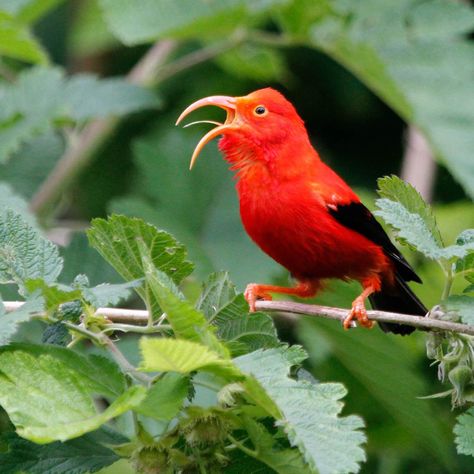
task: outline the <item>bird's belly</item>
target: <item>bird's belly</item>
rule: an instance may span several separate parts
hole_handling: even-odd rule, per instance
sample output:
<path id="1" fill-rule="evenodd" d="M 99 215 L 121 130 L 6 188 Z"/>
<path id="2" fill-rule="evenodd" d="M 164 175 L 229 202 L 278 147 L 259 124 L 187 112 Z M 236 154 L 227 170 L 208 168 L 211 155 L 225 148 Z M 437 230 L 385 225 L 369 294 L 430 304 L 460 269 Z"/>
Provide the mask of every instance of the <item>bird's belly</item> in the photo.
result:
<path id="1" fill-rule="evenodd" d="M 363 236 L 341 225 L 321 206 L 279 206 L 277 200 L 270 206 L 241 207 L 241 215 L 244 226 L 249 235 L 263 251 L 287 269 L 297 278 L 321 279 L 326 278 L 361 279 L 380 272 L 386 264 L 386 259 L 381 248 L 371 242 Z"/>

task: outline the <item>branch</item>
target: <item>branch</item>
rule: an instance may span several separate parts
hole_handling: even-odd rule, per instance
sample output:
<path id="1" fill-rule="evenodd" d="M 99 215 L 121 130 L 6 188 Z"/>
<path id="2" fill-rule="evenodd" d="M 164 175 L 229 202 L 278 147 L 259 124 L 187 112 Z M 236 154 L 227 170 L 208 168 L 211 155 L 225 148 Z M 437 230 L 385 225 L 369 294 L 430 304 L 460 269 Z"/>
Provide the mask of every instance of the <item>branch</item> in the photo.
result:
<path id="1" fill-rule="evenodd" d="M 430 330 L 449 331 L 474 336 L 474 326 L 443 320 L 430 316 L 430 312 L 426 317 L 379 311 L 367 311 L 368 317 L 372 321 L 402 324 L 426 330 Z M 287 301 L 256 301 L 256 308 L 258 311 L 277 312 L 281 312 L 319 317 L 327 319 L 337 320 L 342 323 L 348 314 L 348 309 L 306 304 Z M 114 308 L 98 308 L 95 314 L 99 316 L 104 316 L 112 322 L 145 325 L 148 323 L 148 312 L 144 310 L 137 310 Z M 7 301 L 3 303 L 7 312 L 12 312 L 20 307 L 25 303 L 17 301 Z"/>

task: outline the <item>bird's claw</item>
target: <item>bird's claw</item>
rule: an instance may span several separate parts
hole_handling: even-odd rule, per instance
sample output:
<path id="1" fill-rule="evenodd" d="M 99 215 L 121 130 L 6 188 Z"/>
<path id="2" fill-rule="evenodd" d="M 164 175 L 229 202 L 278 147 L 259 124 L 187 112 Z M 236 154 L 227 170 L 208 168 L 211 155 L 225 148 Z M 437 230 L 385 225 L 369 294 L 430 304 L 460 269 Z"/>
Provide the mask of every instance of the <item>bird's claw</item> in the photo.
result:
<path id="1" fill-rule="evenodd" d="M 348 316 L 344 319 L 343 324 L 344 329 L 350 329 L 353 325 L 353 320 L 356 319 L 360 326 L 364 327 L 369 329 L 373 327 L 374 323 L 370 320 L 369 320 L 363 299 L 357 299 L 352 303 L 352 308 Z"/>
<path id="2" fill-rule="evenodd" d="M 248 284 L 245 290 L 244 295 L 245 299 L 249 305 L 250 312 L 256 312 L 255 304 L 257 300 L 264 300 L 271 301 L 272 299 L 271 295 L 267 292 L 263 291 L 260 286 L 261 285 L 255 284 Z"/>

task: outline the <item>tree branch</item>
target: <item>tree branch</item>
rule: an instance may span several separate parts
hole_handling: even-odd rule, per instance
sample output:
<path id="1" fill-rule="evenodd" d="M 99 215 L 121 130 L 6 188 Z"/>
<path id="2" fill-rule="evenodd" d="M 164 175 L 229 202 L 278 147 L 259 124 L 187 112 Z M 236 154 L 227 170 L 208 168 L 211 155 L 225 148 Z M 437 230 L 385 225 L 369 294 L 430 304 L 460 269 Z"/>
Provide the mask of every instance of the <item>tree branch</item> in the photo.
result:
<path id="1" fill-rule="evenodd" d="M 439 319 L 438 315 L 434 316 L 433 312 L 426 317 L 379 311 L 367 311 L 368 318 L 373 321 L 403 324 L 425 330 L 449 331 L 474 336 L 474 326 Z M 340 321 L 342 323 L 348 314 L 348 309 L 306 304 L 289 301 L 256 301 L 256 307 L 257 311 L 280 312 L 318 317 Z M 148 312 L 144 310 L 138 310 L 114 308 L 97 308 L 96 315 L 104 316 L 112 322 L 145 325 L 148 323 Z M 7 301 L 3 303 L 7 312 L 12 312 L 20 307 L 25 303 L 17 301 Z"/>

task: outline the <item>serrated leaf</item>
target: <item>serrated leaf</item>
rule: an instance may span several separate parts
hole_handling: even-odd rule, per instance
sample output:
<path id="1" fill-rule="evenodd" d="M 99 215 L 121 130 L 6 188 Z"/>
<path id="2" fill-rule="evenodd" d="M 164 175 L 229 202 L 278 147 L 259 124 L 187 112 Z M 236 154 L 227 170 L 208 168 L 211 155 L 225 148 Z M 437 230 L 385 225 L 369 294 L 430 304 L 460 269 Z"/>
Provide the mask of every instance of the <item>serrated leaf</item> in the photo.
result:
<path id="1" fill-rule="evenodd" d="M 48 58 L 46 52 L 37 40 L 32 35 L 26 27 L 16 19 L 5 12 L 0 10 L 0 55 L 6 56 L 15 59 L 32 63 L 40 63 L 44 64 L 48 62 Z"/>
<path id="2" fill-rule="evenodd" d="M 0 89 L 0 161 L 4 161 L 24 143 L 51 130 L 56 122 L 67 120 L 83 120 L 97 116 L 101 117 L 113 115 L 120 115 L 156 105 L 156 97 L 149 91 L 128 83 L 121 79 L 110 79 L 98 80 L 91 76 L 75 76 L 70 79 L 66 79 L 62 70 L 55 68 L 35 67 L 21 72 L 15 84 L 4 85 Z"/>
<path id="3" fill-rule="evenodd" d="M 23 219 L 23 217 L 8 209 L 0 214 L 0 283 L 15 283 L 22 288 L 24 283 L 27 279 L 43 278 L 47 283 L 55 282 L 62 268 L 62 262 L 57 247 L 52 243 L 44 238 Z"/>
<path id="4" fill-rule="evenodd" d="M 148 305 L 152 307 L 158 306 L 166 315 L 167 319 L 171 326 L 176 337 L 202 343 L 225 358 L 229 357 L 229 352 L 225 347 L 217 338 L 214 333 L 213 328 L 209 326 L 203 314 L 194 308 L 189 302 L 184 299 L 179 290 L 167 274 L 156 269 L 153 264 L 152 257 L 149 250 L 144 242 L 140 240 L 138 244 L 144 270 Z"/>
<path id="5" fill-rule="evenodd" d="M 301 454 L 297 449 L 282 449 L 275 446 L 275 439 L 266 429 L 262 424 L 246 416 L 243 420 L 243 426 L 246 430 L 254 446 L 257 453 L 257 459 L 269 466 L 276 472 L 282 474 L 302 474 L 308 472 L 317 472 L 310 469 L 308 465 L 305 463 Z"/>
<path id="6" fill-rule="evenodd" d="M 438 247 L 444 247 L 443 239 L 437 225 L 436 220 L 431 207 L 425 202 L 417 190 L 413 186 L 394 175 L 377 179 L 378 190 L 377 191 L 380 196 L 391 201 L 400 203 L 410 213 L 419 215 L 428 229 L 430 234 Z"/>
<path id="7" fill-rule="evenodd" d="M 461 319 L 464 324 L 474 325 L 474 298 L 466 295 L 458 296 L 460 295 L 452 295 L 442 302 L 441 306 L 444 311 L 448 313 L 453 313 Z"/>
<path id="8" fill-rule="evenodd" d="M 44 299 L 46 311 L 50 312 L 56 310 L 61 304 L 79 299 L 81 296 L 81 290 L 71 288 L 63 285 L 48 285 L 43 279 L 37 278 L 39 279 L 30 279 L 25 281 L 25 287 L 29 293 L 39 292 Z"/>
<path id="9" fill-rule="evenodd" d="M 7 313 L 3 304 L 0 301 L 0 346 L 8 344 L 18 328 L 19 324 L 29 321 L 34 315 L 43 311 L 43 303 L 38 297 L 27 301 L 19 308 L 11 312 Z"/>
<path id="10" fill-rule="evenodd" d="M 31 214 L 29 210 L 27 201 L 18 195 L 16 193 L 10 185 L 6 183 L 0 183 L 0 209 L 4 210 L 7 208 L 22 216 L 26 222 L 34 228 L 38 228 L 37 223 L 35 217 Z"/>
<path id="11" fill-rule="evenodd" d="M 465 278 L 469 281 L 474 279 L 474 229 L 467 229 L 460 233 L 456 240 L 456 244 L 460 246 L 467 246 L 468 253 L 465 257 L 460 259 L 456 262 L 455 269 L 456 273 L 465 273 Z"/>
<path id="12" fill-rule="evenodd" d="M 145 416 L 162 421 L 168 421 L 174 418 L 182 408 L 183 404 L 189 393 L 190 383 L 189 378 L 178 373 L 168 372 L 163 375 L 160 379 L 156 381 L 148 391 L 147 395 L 143 402 L 133 410 Z"/>
<path id="13" fill-rule="evenodd" d="M 300 349 L 279 349 L 259 350 L 233 360 L 243 372 L 255 377 L 281 411 L 281 417 L 276 420 L 284 429 L 292 445 L 298 447 L 311 467 L 322 474 L 337 472 L 358 472 L 360 462 L 365 461 L 365 454 L 361 446 L 365 441 L 365 435 L 359 430 L 364 426 L 362 420 L 356 416 L 338 417 L 343 405 L 339 401 L 347 392 L 341 384 L 330 383 L 313 385 L 305 381 L 297 381 L 289 377 L 290 370 L 295 361 L 301 362 L 302 353 Z"/>
<path id="14" fill-rule="evenodd" d="M 207 319 L 214 317 L 217 313 L 235 297 L 237 293 L 234 285 L 231 281 L 227 272 L 222 271 L 220 272 L 215 272 L 208 276 L 207 280 L 203 283 L 203 287 L 196 306 L 197 309 L 203 312 Z"/>
<path id="15" fill-rule="evenodd" d="M 143 280 L 134 280 L 129 282 L 118 284 L 110 284 L 106 283 L 90 288 L 82 288 L 83 298 L 96 308 L 104 306 L 116 305 L 122 301 L 130 298 L 131 290 L 137 288 L 142 285 Z"/>
<path id="16" fill-rule="evenodd" d="M 21 436 L 37 443 L 46 443 L 56 440 L 62 441 L 76 437 L 99 428 L 102 424 L 139 404 L 145 396 L 145 388 L 136 386 L 126 391 L 125 377 L 115 364 L 109 360 L 98 356 L 84 357 L 67 349 L 54 346 L 40 346 L 21 344 L 14 344 L 0 349 L 0 404 L 6 411 Z M 92 397 L 98 394 L 116 399 L 105 411 L 98 413 Z"/>
<path id="17" fill-rule="evenodd" d="M 212 324 L 217 327 L 217 334 L 220 339 L 231 343 L 239 343 L 239 348 L 237 354 L 234 350 L 234 355 L 240 354 L 263 348 L 273 347 L 279 345 L 277 333 L 271 316 L 260 312 L 248 313 L 248 305 L 242 294 L 238 294 L 235 298 L 222 308 L 211 318 Z"/>
<path id="18" fill-rule="evenodd" d="M 200 344 L 190 341 L 177 339 L 159 338 L 141 338 L 140 345 L 143 361 L 141 367 L 143 371 L 176 372 L 186 374 L 196 370 L 208 371 L 220 375 L 238 379 L 242 377 L 241 373 L 232 363 L 229 359 L 222 358 L 219 354 Z"/>
<path id="19" fill-rule="evenodd" d="M 375 405 L 381 417 L 392 417 L 399 428 L 397 430 L 406 441 L 417 445 L 420 451 L 434 458 L 448 470 L 450 465 L 449 438 L 446 425 L 436 416 L 437 408 L 426 401 L 421 401 L 416 398 L 429 392 L 430 388 L 418 371 L 418 356 L 406 348 L 408 341 L 391 340 L 389 345 L 386 336 L 380 331 L 344 332 L 331 321 L 312 321 L 305 319 L 299 322 L 298 336 L 312 354 L 318 353 L 317 337 L 323 338 L 330 346 L 334 359 L 327 364 L 338 363 L 348 371 L 343 375 L 355 380 L 352 386 L 351 395 L 356 403 L 362 403 L 368 396 L 370 408 Z M 340 299 L 348 285 L 341 284 L 333 288 L 334 295 L 324 304 L 330 304 L 336 294 Z M 359 288 L 354 288 L 354 294 L 348 294 L 345 300 L 339 300 L 339 305 L 348 304 L 359 292 Z M 369 424 L 368 429 L 375 429 L 369 434 L 376 438 L 378 431 Z M 354 359 L 355 353 L 365 355 Z M 361 393 L 352 393 L 360 387 Z M 396 394 L 392 391 L 396 385 Z M 383 446 L 383 441 L 378 445 Z"/>
<path id="20" fill-rule="evenodd" d="M 471 151 L 474 147 L 474 138 L 472 131 L 474 124 L 474 91 L 472 85 L 474 45 L 467 38 L 466 31 L 472 31 L 474 24 L 474 10 L 467 4 L 445 0 L 423 2 L 408 0 L 393 2 L 379 2 L 375 5 L 372 0 L 364 0 L 349 3 L 345 0 L 333 0 L 331 4 L 331 14 L 326 16 L 324 20 L 313 24 L 310 35 L 313 44 L 350 70 L 407 121 L 416 125 L 424 134 L 431 144 L 436 157 L 440 158 L 470 196 L 474 198 L 474 170 Z"/>
<path id="21" fill-rule="evenodd" d="M 138 243 L 139 239 L 149 251 L 153 266 L 168 275 L 176 284 L 192 272 L 193 268 L 192 263 L 186 260 L 186 249 L 169 234 L 141 220 L 118 215 L 113 215 L 106 220 L 102 219 L 94 219 L 90 228 L 87 233 L 91 245 L 128 281 L 143 278 L 145 273 Z M 140 289 L 139 293 L 144 294 Z"/>
<path id="22" fill-rule="evenodd" d="M 111 464 L 120 459 L 107 445 L 117 444 L 127 442 L 126 438 L 108 429 L 101 429 L 72 440 L 63 443 L 59 442 L 54 442 L 47 445 L 39 445 L 18 436 L 14 433 L 8 432 L 3 434 L 0 441 L 8 446 L 8 451 L 0 453 L 0 464 L 2 468 L 2 474 L 16 474 L 20 472 L 27 472 L 31 474 L 60 474 L 71 473 L 78 474 L 95 472 Z"/>
<path id="23" fill-rule="evenodd" d="M 474 456 L 474 408 L 470 408 L 463 414 L 459 415 L 457 419 L 457 423 L 454 428 L 453 431 L 456 436 L 455 441 L 457 448 L 457 452 L 461 454 L 469 455 Z"/>

